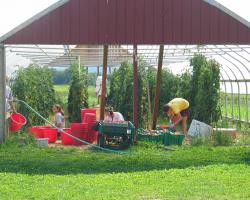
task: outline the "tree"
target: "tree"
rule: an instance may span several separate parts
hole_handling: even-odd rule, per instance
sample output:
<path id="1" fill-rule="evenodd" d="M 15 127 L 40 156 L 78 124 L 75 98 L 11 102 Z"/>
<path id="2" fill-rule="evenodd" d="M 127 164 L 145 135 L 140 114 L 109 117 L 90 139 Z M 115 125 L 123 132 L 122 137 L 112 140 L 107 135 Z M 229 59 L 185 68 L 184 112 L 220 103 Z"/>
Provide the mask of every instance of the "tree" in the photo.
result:
<path id="1" fill-rule="evenodd" d="M 110 80 L 110 93 L 107 99 L 112 100 L 114 109 L 119 111 L 123 114 L 125 119 L 132 121 L 133 117 L 133 64 L 127 61 L 121 64 L 120 68 L 115 70 L 111 75 Z M 138 70 L 139 75 L 138 86 L 138 102 L 139 106 L 138 111 L 139 114 L 138 119 L 139 125 L 146 128 L 149 117 L 148 107 L 147 92 L 147 76 L 146 69 L 147 67 L 145 62 L 141 61 L 140 60 Z"/>
<path id="2" fill-rule="evenodd" d="M 53 79 L 52 79 L 54 84 L 58 84 L 59 85 L 63 84 L 67 84 L 69 83 L 71 79 L 70 74 L 71 76 L 70 69 L 68 68 L 66 69 L 62 71 L 60 71 L 55 69 L 51 69 L 52 73 Z"/>
<path id="3" fill-rule="evenodd" d="M 16 71 L 11 87 L 14 95 L 17 99 L 22 100 L 29 104 L 29 105 L 43 116 L 43 117 L 48 118 L 52 107 L 55 102 L 55 92 L 53 88 L 51 71 L 47 68 L 32 64 L 26 68 L 22 68 Z M 17 107 L 19 112 L 26 116 L 28 125 L 43 125 L 45 122 L 34 113 L 29 110 L 25 105 L 21 104 Z"/>
<path id="4" fill-rule="evenodd" d="M 83 108 L 87 108 L 88 106 L 88 101 L 87 103 L 88 97 L 88 81 L 86 71 L 84 67 L 82 65 L 80 68 L 80 72 L 78 66 L 78 65 L 79 64 L 76 63 L 72 64 L 70 70 L 72 79 L 70 85 L 68 99 L 68 108 L 67 106 L 69 117 L 69 121 L 72 122 L 81 122 L 81 117 L 80 110 Z"/>
<path id="5" fill-rule="evenodd" d="M 201 55 L 197 55 L 191 59 L 191 65 L 193 68 L 192 80 L 191 89 L 191 103 L 192 117 L 204 122 L 209 123 L 216 122 L 219 118 L 221 113 L 220 112 L 219 97 L 220 99 L 220 65 L 214 60 L 207 60 L 205 56 Z"/>

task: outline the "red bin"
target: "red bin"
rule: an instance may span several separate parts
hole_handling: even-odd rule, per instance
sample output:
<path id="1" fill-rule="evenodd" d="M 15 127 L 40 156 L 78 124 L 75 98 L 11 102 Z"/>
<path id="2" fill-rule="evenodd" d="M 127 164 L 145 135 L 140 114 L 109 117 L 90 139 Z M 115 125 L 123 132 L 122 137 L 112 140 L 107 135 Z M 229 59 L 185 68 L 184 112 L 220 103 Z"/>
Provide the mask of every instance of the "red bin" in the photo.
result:
<path id="1" fill-rule="evenodd" d="M 16 132 L 20 130 L 22 126 L 26 124 L 26 119 L 22 114 L 18 113 L 12 113 L 10 117 L 11 121 L 10 119 L 10 127 L 9 127 L 11 132 Z"/>
<path id="2" fill-rule="evenodd" d="M 73 138 L 67 135 L 62 132 L 61 133 L 61 139 L 63 144 L 66 145 L 73 145 Z M 71 135 L 71 129 L 69 128 L 64 128 L 63 131 Z"/>

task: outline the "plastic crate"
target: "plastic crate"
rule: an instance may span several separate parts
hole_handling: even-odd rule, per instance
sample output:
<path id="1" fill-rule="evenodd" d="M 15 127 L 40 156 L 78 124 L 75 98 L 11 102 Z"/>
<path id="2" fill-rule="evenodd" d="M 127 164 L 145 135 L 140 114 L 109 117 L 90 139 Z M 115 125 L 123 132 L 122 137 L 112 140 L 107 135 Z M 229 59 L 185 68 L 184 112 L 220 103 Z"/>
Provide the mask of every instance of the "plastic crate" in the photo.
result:
<path id="1" fill-rule="evenodd" d="M 138 140 L 140 141 L 155 142 L 159 142 L 163 143 L 164 137 L 164 135 L 163 134 L 155 135 L 150 135 L 138 134 Z"/>
<path id="2" fill-rule="evenodd" d="M 169 132 L 168 132 L 164 134 L 164 140 L 163 144 L 166 146 L 177 145 L 182 145 L 182 143 L 185 137 L 185 135 L 181 134 L 176 135 Z"/>

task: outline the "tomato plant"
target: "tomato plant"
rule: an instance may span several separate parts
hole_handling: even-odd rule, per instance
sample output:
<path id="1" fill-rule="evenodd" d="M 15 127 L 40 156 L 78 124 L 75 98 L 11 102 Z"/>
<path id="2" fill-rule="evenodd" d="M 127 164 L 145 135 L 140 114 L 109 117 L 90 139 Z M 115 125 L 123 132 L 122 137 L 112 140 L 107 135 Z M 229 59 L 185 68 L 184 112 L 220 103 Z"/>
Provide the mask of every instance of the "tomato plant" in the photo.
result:
<path id="1" fill-rule="evenodd" d="M 69 116 L 69 121 L 72 122 L 81 122 L 81 118 L 80 109 L 88 107 L 88 81 L 86 71 L 84 67 L 82 65 L 79 70 L 79 68 L 77 63 L 73 63 L 71 66 L 70 70 L 72 79 L 70 85 L 68 99 L 68 104 L 67 108 Z"/>
<path id="2" fill-rule="evenodd" d="M 14 96 L 20 100 L 22 100 L 26 102 L 33 108 L 43 116 L 43 117 L 48 118 L 51 111 L 52 106 L 55 102 L 55 92 L 53 88 L 52 77 L 51 71 L 47 68 L 32 64 L 25 68 L 20 68 L 15 74 L 12 83 L 11 87 L 13 91 Z M 28 125 L 43 125 L 45 122 L 34 113 L 29 110 L 25 105 L 21 104 L 18 107 L 18 112 L 22 113 L 26 117 L 28 121 Z"/>

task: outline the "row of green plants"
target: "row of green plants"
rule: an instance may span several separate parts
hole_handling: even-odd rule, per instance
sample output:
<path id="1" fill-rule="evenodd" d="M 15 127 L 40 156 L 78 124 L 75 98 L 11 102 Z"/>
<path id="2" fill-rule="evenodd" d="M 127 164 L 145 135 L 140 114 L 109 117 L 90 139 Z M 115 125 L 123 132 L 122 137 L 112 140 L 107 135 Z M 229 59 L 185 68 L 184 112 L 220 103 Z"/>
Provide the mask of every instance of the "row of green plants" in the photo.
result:
<path id="1" fill-rule="evenodd" d="M 185 71 L 180 75 L 175 75 L 169 70 L 165 68 L 162 71 L 159 106 L 159 110 L 158 117 L 164 117 L 163 111 L 162 109 L 164 104 L 177 97 L 181 97 L 186 99 L 190 102 L 191 114 L 190 119 L 194 118 L 209 124 L 218 121 L 221 115 L 219 100 L 220 100 L 220 65 L 214 60 L 208 60 L 204 55 L 195 55 L 190 61 L 190 69 Z M 120 68 L 116 69 L 110 77 L 110 93 L 108 97 L 111 101 L 115 110 L 118 110 L 123 113 L 126 119 L 132 120 L 133 106 L 133 64 L 127 61 L 122 63 Z M 151 66 L 148 66 L 146 62 L 140 61 L 138 69 L 139 71 L 139 89 L 138 93 L 139 107 L 139 126 L 144 127 L 148 126 L 154 107 L 153 106 L 155 95 L 157 69 Z"/>
<path id="2" fill-rule="evenodd" d="M 202 55 L 196 55 L 190 61 L 191 70 L 186 70 L 180 75 L 175 75 L 169 70 L 164 68 L 162 72 L 160 93 L 159 110 L 158 117 L 164 117 L 162 109 L 164 104 L 176 97 L 181 97 L 186 99 L 190 102 L 191 112 L 191 117 L 209 124 L 218 120 L 220 116 L 219 93 L 219 65 L 216 61 L 207 59 Z M 15 75 L 12 84 L 13 93 L 19 99 L 25 101 L 46 118 L 48 118 L 51 112 L 51 108 L 54 103 L 61 102 L 56 98 L 52 80 L 53 75 L 50 69 L 31 64 L 29 67 L 18 70 Z M 131 62 L 128 61 L 121 63 L 120 68 L 116 69 L 110 77 L 110 85 L 108 98 L 115 110 L 119 111 L 124 115 L 125 119 L 132 121 L 133 105 L 133 66 Z M 156 83 L 156 77 L 157 69 L 140 60 L 139 65 L 139 74 L 138 79 L 139 87 L 138 96 L 139 106 L 138 110 L 139 126 L 148 128 L 154 107 L 154 103 Z M 67 108 L 70 122 L 80 122 L 80 109 L 88 106 L 88 79 L 86 71 L 84 67 L 80 67 L 80 72 L 77 64 L 72 64 L 69 71 L 71 79 L 70 83 Z M 39 125 L 44 123 L 41 119 L 27 109 L 24 105 L 20 104 L 19 109 L 24 115 L 28 117 L 28 123 Z"/>
<path id="3" fill-rule="evenodd" d="M 13 91 L 14 96 L 18 99 L 24 101 L 30 105 L 30 106 L 44 117 L 48 119 L 51 114 L 53 104 L 60 103 L 58 104 L 63 104 L 62 100 L 57 96 L 54 90 L 53 81 L 53 76 L 52 71 L 48 68 L 32 64 L 25 68 L 20 68 L 13 76 L 11 83 L 11 87 Z M 68 97 L 67 110 L 68 114 L 68 118 L 70 122 L 80 122 L 81 118 L 80 113 L 80 109 L 88 106 L 88 81 L 86 71 L 84 67 L 80 67 L 80 72 L 77 64 L 72 64 L 72 65 L 69 71 L 71 78 Z M 17 103 L 17 108 L 18 112 L 22 113 L 27 119 L 27 126 L 34 125 L 44 125 L 45 122 L 34 113 L 29 110 L 25 105 L 21 103 Z"/>

